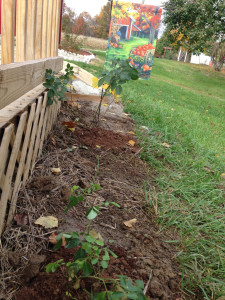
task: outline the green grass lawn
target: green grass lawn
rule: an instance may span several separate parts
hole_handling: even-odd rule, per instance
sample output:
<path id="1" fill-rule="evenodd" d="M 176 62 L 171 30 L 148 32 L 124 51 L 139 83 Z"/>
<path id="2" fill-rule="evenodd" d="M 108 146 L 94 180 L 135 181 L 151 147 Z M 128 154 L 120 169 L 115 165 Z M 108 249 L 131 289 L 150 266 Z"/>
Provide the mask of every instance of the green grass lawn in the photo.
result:
<path id="1" fill-rule="evenodd" d="M 152 75 L 149 81 L 141 80 L 127 83 L 123 90 L 123 100 L 125 107 L 125 111 L 131 114 L 132 118 L 136 121 L 137 133 L 142 149 L 141 156 L 150 164 L 154 177 L 153 182 L 146 183 L 149 209 L 157 212 L 157 218 L 162 227 L 175 229 L 179 233 L 180 241 L 175 242 L 180 250 L 176 258 L 182 263 L 183 270 L 182 289 L 188 293 L 187 299 L 216 299 L 225 294 L 225 180 L 222 175 L 225 171 L 225 74 L 216 72 L 210 67 L 179 63 L 174 61 L 155 59 L 153 64 Z M 146 126 L 148 130 L 141 128 L 141 126 Z"/>

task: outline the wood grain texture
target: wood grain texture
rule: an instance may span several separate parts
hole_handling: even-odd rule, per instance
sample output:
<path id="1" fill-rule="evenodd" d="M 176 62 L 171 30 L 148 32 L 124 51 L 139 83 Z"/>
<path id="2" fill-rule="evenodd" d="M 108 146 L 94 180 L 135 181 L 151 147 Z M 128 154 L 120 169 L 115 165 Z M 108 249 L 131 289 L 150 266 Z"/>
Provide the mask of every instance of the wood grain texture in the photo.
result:
<path id="1" fill-rule="evenodd" d="M 63 58 L 57 57 L 52 58 L 30 61 L 17 63 L 4 65 L 0 65 L 0 110 L 40 84 L 45 81 L 45 70 L 50 68 L 58 73 L 62 69 L 63 63 Z"/>
<path id="2" fill-rule="evenodd" d="M 48 35 L 47 37 L 48 23 L 48 8 L 49 0 L 43 0 L 43 10 L 42 27 L 42 53 L 41 57 L 44 58 L 48 57 L 47 56 L 47 41 Z"/>
<path id="3" fill-rule="evenodd" d="M 14 62 L 14 33 L 15 13 L 15 0 L 2 0 L 1 14 L 1 63 L 4 64 L 8 64 Z"/>
<path id="4" fill-rule="evenodd" d="M 47 40 L 47 57 L 51 57 L 51 52 L 52 42 L 51 44 L 52 38 L 51 40 L 52 34 L 52 19 L 53 15 L 52 10 L 53 12 L 53 0 L 49 0 L 48 7 L 48 20 L 47 37 L 48 37 Z"/>
<path id="5" fill-rule="evenodd" d="M 35 34 L 35 59 L 40 59 L 42 56 L 42 26 L 43 8 L 43 0 L 39 0 L 37 1 L 36 12 L 36 19 L 35 29 L 36 27 Z"/>
<path id="6" fill-rule="evenodd" d="M 26 34 L 26 60 L 31 60 L 35 59 L 35 23 L 36 5 L 36 0 L 29 0 L 27 3 L 27 15 Z"/>
<path id="7" fill-rule="evenodd" d="M 19 62 L 23 61 L 25 60 L 26 36 L 26 1 L 24 0 L 17 0 L 16 11 L 16 61 Z"/>
<path id="8" fill-rule="evenodd" d="M 51 37 L 50 36 L 51 40 L 51 57 L 55 56 L 55 50 L 56 34 L 56 30 L 57 32 L 56 25 L 56 20 L 57 16 L 56 15 L 57 11 L 56 10 L 57 4 L 57 0 L 53 0 L 52 18 L 52 22 Z"/>
<path id="9" fill-rule="evenodd" d="M 11 187 L 12 179 L 15 167 L 16 160 L 21 143 L 22 136 L 27 116 L 27 112 L 25 112 L 21 115 L 19 124 L 17 130 L 15 142 L 12 151 L 7 168 L 7 171 L 5 177 L 4 183 L 0 200 L 0 236 L 2 232 L 3 232 L 5 224 L 5 219 L 4 219 L 6 211 L 8 200 L 9 195 L 11 190 Z"/>

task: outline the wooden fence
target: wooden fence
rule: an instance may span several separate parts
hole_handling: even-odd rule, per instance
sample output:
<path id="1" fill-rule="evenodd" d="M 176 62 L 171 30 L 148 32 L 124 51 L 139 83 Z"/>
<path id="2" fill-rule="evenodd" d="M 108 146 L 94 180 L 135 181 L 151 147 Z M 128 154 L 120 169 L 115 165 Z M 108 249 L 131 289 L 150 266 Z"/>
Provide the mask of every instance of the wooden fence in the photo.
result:
<path id="1" fill-rule="evenodd" d="M 18 193 L 21 185 L 26 183 L 34 168 L 36 160 L 41 154 L 44 140 L 50 131 L 57 116 L 57 113 L 60 107 L 60 103 L 47 106 L 47 93 L 42 84 L 31 91 L 5 108 L 0 111 L 0 121 L 2 116 L 6 116 L 11 111 L 11 121 L 0 122 L 0 207 L 0 237 L 6 225 L 10 226 L 15 212 Z"/>
<path id="2" fill-rule="evenodd" d="M 8 64 L 16 61 L 17 62 L 57 56 L 60 31 L 60 18 L 62 11 L 62 0 L 0 0 L 1 12 L 1 58 L 1 64 Z M 15 34 L 17 38 L 13 38 Z"/>
<path id="3" fill-rule="evenodd" d="M 44 140 L 47 136 L 56 118 L 59 108 L 59 104 L 47 105 L 47 93 L 42 84 L 45 80 L 45 71 L 50 68 L 57 73 L 63 68 L 63 58 L 57 57 L 60 31 L 60 19 L 62 8 L 62 0 L 0 0 L 0 7 L 1 41 L 0 50 L 1 57 L 0 74 L 0 237 L 5 228 L 11 225 L 16 208 L 18 194 L 20 187 L 26 183 L 34 168 L 36 160 L 41 154 Z"/>

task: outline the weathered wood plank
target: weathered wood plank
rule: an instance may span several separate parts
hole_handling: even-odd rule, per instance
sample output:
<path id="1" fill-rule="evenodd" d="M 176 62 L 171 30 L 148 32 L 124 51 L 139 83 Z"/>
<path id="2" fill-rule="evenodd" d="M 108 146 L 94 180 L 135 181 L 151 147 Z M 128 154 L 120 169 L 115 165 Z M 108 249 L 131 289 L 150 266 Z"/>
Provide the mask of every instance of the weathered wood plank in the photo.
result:
<path id="1" fill-rule="evenodd" d="M 15 213 L 17 198 L 21 181 L 21 177 L 23 172 L 25 161 L 26 156 L 29 142 L 32 125 L 34 119 L 35 113 L 36 103 L 33 103 L 30 111 L 28 121 L 27 123 L 25 136 L 22 148 L 21 155 L 17 172 L 15 183 L 13 189 L 13 194 L 11 200 L 9 213 L 7 223 L 7 225 L 10 225 L 13 219 L 14 213 Z"/>
<path id="2" fill-rule="evenodd" d="M 26 22 L 26 1 L 22 0 L 17 0 L 16 11 L 16 61 L 19 62 L 24 61 L 25 59 L 25 52 L 26 34 L 26 26 L 25 28 Z"/>
<path id="3" fill-rule="evenodd" d="M 4 64 L 8 64 L 14 62 L 14 33 L 15 13 L 15 0 L 2 0 L 2 8 L 1 12 L 2 16 L 1 21 L 1 63 Z"/>
<path id="4" fill-rule="evenodd" d="M 57 0 L 56 9 L 56 33 L 55 40 L 54 51 L 53 56 L 57 56 L 58 54 L 59 40 L 60 24 L 61 7 L 61 0 Z"/>
<path id="5" fill-rule="evenodd" d="M 42 108 L 38 125 L 38 128 L 36 136 L 35 144 L 32 158 L 31 167 L 31 172 L 32 174 L 35 164 L 35 163 L 37 156 L 40 144 L 41 134 L 42 126 L 43 128 L 44 119 L 45 109 L 46 111 L 47 99 L 49 97 L 44 97 L 44 100 L 43 97 L 39 97 L 38 101 L 42 101 L 40 100 L 43 99 L 43 103 Z"/>
<path id="6" fill-rule="evenodd" d="M 48 21 L 48 5 L 49 1 L 48 0 L 44 0 L 43 5 L 43 12 L 42 29 L 42 58 L 48 57 L 47 56 L 47 39 Z"/>
<path id="7" fill-rule="evenodd" d="M 48 58 L 10 64 L 0 66 L 0 110 L 40 84 L 45 81 L 45 70 L 50 68 L 58 73 L 62 69 L 63 65 L 63 58 L 58 57 Z"/>
<path id="8" fill-rule="evenodd" d="M 14 127 L 13 123 L 12 125 L 11 123 L 5 130 L 1 144 L 0 149 L 1 156 L 0 157 L 0 179 L 1 179 L 4 173 L 5 166 L 8 155 L 8 148 L 10 143 L 11 137 Z"/>
<path id="9" fill-rule="evenodd" d="M 36 20 L 35 29 L 36 27 L 35 34 L 35 59 L 40 59 L 42 55 L 42 25 L 43 7 L 43 0 L 39 0 L 37 1 L 36 12 Z"/>
<path id="10" fill-rule="evenodd" d="M 4 108 L 0 110 L 0 129 L 7 126 L 10 121 L 11 123 L 13 119 L 27 108 L 27 106 L 31 104 L 36 101 L 36 98 L 42 94 L 45 90 L 45 87 L 41 84 L 35 88 L 24 95 L 15 101 Z"/>
<path id="11" fill-rule="evenodd" d="M 16 135 L 15 143 L 14 144 L 10 158 L 5 178 L 1 197 L 0 202 L 0 236 L 4 229 L 5 217 L 8 199 L 11 189 L 12 178 L 13 176 L 15 165 L 16 160 L 21 142 L 23 132 L 27 116 L 27 112 L 24 112 L 21 116 Z"/>
<path id="12" fill-rule="evenodd" d="M 51 41 L 52 41 L 51 37 L 52 35 L 51 36 L 52 28 L 52 19 L 53 15 L 52 11 L 53 9 L 53 0 L 49 0 L 48 13 L 48 21 L 47 36 L 48 36 L 47 43 L 47 57 L 51 57 L 51 48 L 52 46 Z"/>
<path id="13" fill-rule="evenodd" d="M 35 52 L 35 24 L 34 19 L 35 21 L 36 5 L 36 0 L 29 0 L 27 3 L 27 14 L 26 33 L 26 60 L 34 60 L 35 58 L 34 54 Z"/>
<path id="14" fill-rule="evenodd" d="M 43 101 L 41 100 L 39 100 L 37 104 L 37 107 L 35 113 L 35 117 L 33 125 L 32 130 L 30 141 L 28 148 L 29 148 L 25 165 L 24 169 L 23 184 L 25 184 L 29 176 L 29 175 L 31 164 L 32 157 L 34 149 L 34 145 L 38 128 L 38 124 L 41 108 L 42 110 L 42 105 Z"/>
<path id="15" fill-rule="evenodd" d="M 52 22 L 51 37 L 51 57 L 55 56 L 55 49 L 56 33 L 57 29 L 56 28 L 56 10 L 57 0 L 53 0 L 52 18 Z"/>

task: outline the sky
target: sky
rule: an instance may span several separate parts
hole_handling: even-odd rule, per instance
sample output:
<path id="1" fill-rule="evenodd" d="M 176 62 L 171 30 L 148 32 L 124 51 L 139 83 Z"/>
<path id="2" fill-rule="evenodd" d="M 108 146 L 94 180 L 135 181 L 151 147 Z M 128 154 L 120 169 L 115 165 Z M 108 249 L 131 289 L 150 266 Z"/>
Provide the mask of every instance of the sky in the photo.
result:
<path id="1" fill-rule="evenodd" d="M 103 6 L 109 1 L 105 0 L 65 0 L 63 1 L 67 4 L 66 5 L 73 9 L 76 13 L 78 16 L 81 12 L 85 11 L 89 12 L 92 17 L 93 17 L 98 14 L 101 10 L 102 6 Z M 145 4 L 158 5 L 162 5 L 163 2 L 165 2 L 165 0 L 145 0 Z M 136 0 L 134 1 L 130 0 L 126 0 L 124 1 L 129 2 L 142 3 L 142 0 Z"/>

